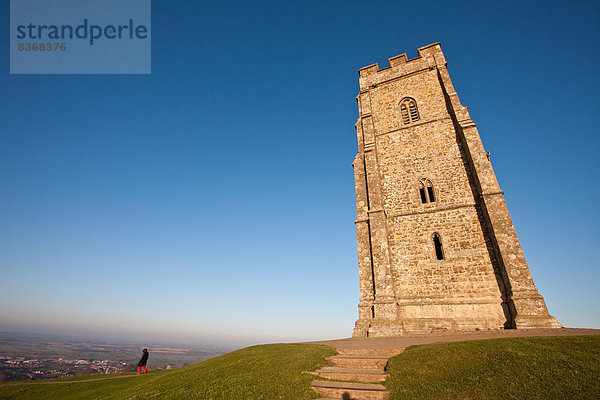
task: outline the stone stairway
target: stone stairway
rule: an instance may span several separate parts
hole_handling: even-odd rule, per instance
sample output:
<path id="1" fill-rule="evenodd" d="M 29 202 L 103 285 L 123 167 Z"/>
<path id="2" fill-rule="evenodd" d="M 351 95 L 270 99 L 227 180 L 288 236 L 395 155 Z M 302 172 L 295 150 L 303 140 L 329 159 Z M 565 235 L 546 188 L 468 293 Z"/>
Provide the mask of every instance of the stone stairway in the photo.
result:
<path id="1" fill-rule="evenodd" d="M 315 372 L 309 372 L 323 379 L 313 381 L 311 387 L 321 395 L 321 400 L 374 400 L 389 399 L 389 394 L 382 384 L 386 377 L 385 368 L 390 357 L 400 353 L 409 346 L 445 342 L 491 339 L 511 337 L 558 336 L 599 335 L 600 330 L 563 328 L 564 329 L 537 329 L 499 330 L 468 332 L 442 332 L 391 337 L 348 338 L 344 339 L 319 341 L 311 343 L 327 345 L 335 348 L 340 354 L 328 359 L 328 365 Z M 323 380 L 328 378 L 334 381 Z"/>
<path id="2" fill-rule="evenodd" d="M 385 371 L 389 358 L 402 352 L 404 349 L 374 348 L 353 348 L 351 349 L 338 349 L 339 354 L 328 358 L 326 366 L 313 373 L 319 377 L 332 380 L 314 380 L 311 385 L 312 389 L 316 391 L 322 396 L 321 400 L 389 400 L 389 393 L 385 387 L 377 383 L 384 382 L 387 376 Z"/>

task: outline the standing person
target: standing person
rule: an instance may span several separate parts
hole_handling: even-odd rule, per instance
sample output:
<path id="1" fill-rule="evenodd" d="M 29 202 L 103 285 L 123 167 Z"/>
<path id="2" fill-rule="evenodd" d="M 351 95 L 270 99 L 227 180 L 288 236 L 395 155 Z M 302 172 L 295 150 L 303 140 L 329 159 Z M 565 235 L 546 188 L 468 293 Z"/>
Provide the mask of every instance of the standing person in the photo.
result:
<path id="1" fill-rule="evenodd" d="M 148 350 L 149 349 L 145 348 L 143 350 L 142 356 L 139 362 L 138 363 L 138 370 L 137 374 L 140 374 L 142 369 L 143 369 L 144 372 L 147 372 L 146 365 L 149 355 Z"/>

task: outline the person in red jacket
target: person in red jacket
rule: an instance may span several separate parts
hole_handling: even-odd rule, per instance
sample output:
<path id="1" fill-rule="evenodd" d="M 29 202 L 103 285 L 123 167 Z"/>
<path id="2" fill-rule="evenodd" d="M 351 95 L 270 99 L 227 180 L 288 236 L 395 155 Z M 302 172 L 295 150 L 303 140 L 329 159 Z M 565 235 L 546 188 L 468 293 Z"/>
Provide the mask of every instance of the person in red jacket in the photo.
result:
<path id="1" fill-rule="evenodd" d="M 137 374 L 140 374 L 142 369 L 143 369 L 144 372 L 147 372 L 146 365 L 149 355 L 148 350 L 149 349 L 145 348 L 143 350 L 142 356 L 139 362 L 138 363 L 138 370 Z"/>

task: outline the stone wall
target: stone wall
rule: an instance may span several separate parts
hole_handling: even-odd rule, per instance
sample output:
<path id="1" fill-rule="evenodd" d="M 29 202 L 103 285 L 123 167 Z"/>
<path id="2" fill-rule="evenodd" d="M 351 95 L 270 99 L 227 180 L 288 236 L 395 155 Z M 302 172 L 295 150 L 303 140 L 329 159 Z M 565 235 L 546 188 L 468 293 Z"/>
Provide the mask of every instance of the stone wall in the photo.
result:
<path id="1" fill-rule="evenodd" d="M 376 64 L 360 69 L 359 118 L 357 124 L 358 153 L 354 162 L 357 205 L 357 232 L 360 288 L 359 319 L 356 323 L 355 336 L 393 335 L 441 330 L 499 329 L 505 327 L 560 327 L 557 321 L 548 315 L 544 300 L 535 288 L 502 194 L 474 123 L 470 120 L 467 109 L 461 105 L 450 81 L 441 47 L 437 43 L 419 49 L 419 57 L 410 61 L 403 55 L 390 59 L 390 67 L 380 69 Z M 407 96 L 416 101 L 419 119 L 407 123 L 401 118 L 400 101 Z M 419 182 L 425 179 L 433 185 L 435 201 L 423 204 L 419 191 Z M 443 244 L 443 260 L 437 258 L 433 239 L 435 233 Z"/>

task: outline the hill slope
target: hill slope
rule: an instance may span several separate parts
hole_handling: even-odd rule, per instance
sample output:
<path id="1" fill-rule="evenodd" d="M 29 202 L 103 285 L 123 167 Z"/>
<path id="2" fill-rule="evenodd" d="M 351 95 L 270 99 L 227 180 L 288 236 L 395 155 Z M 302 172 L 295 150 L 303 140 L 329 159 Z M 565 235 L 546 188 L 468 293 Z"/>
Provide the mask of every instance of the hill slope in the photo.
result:
<path id="1" fill-rule="evenodd" d="M 391 399 L 513 399 L 517 400 L 550 399 L 600 399 L 600 335 L 590 336 L 541 337 L 500 339 L 434 344 L 408 347 L 404 353 L 390 359 L 388 366 L 389 377 L 385 384 L 391 392 Z"/>
<path id="2" fill-rule="evenodd" d="M 235 400 L 239 399 L 274 400 L 279 399 L 286 400 L 318 398 L 309 387 L 314 376 L 301 372 L 315 370 L 325 364 L 325 357 L 335 354 L 335 350 L 327 346 L 298 344 L 273 344 L 269 345 L 254 346 L 236 351 L 181 369 L 154 372 L 139 376 L 106 380 L 97 380 L 89 382 L 40 385 L 22 385 L 18 386 L 0 385 L 0 399 L 59 399 L 63 400 L 78 399 L 193 399 Z M 87 378 L 107 378 L 105 374 Z"/>

